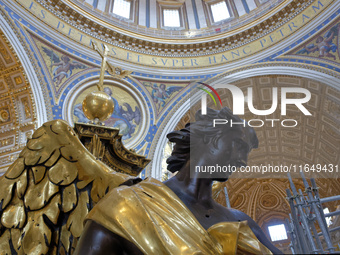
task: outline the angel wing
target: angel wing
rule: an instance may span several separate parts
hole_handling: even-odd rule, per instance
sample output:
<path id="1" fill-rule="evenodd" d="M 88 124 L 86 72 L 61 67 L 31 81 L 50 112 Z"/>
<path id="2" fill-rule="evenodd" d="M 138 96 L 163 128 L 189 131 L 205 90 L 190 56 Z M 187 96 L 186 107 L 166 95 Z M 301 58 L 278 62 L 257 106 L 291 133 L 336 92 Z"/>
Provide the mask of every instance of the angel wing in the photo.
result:
<path id="1" fill-rule="evenodd" d="M 83 69 L 87 68 L 87 66 L 81 63 L 76 61 L 72 61 L 69 69 L 70 73 L 70 77 L 72 75 L 73 69 Z"/>
<path id="2" fill-rule="evenodd" d="M 127 110 L 125 110 L 121 105 L 120 107 L 121 115 L 125 118 L 130 122 L 132 122 L 134 120 L 137 125 L 139 125 L 141 120 L 141 113 L 139 107 L 135 106 L 135 111 L 133 111 L 133 110 L 129 104 L 125 102 L 124 104 L 123 102 L 123 106 L 125 106 Z"/>
<path id="3" fill-rule="evenodd" d="M 334 36 L 338 36 L 338 27 L 339 25 L 338 24 L 334 26 L 325 33 L 324 37 L 328 39 L 330 36 L 334 37 Z M 333 36 L 332 35 L 333 32 Z"/>
<path id="4" fill-rule="evenodd" d="M 107 62 L 107 69 L 108 73 L 114 77 L 119 78 L 117 79 L 122 79 L 130 75 L 133 71 L 122 70 L 120 67 L 116 67 L 111 65 L 111 64 Z"/>
<path id="5" fill-rule="evenodd" d="M 99 200 L 111 189 L 130 179 L 128 175 L 115 172 L 94 157 L 82 144 L 71 127 L 65 122 L 61 120 L 47 122 L 41 127 L 37 129 L 17 159 L 0 179 L 0 254 L 71 254 L 75 248 L 78 239 L 83 229 L 83 222 L 86 215 Z"/>
<path id="6" fill-rule="evenodd" d="M 301 49 L 302 50 L 297 51 L 296 54 L 303 54 L 308 53 L 306 54 L 312 53 L 319 50 L 318 49 L 314 44 L 313 44 L 311 44 L 307 46 L 306 47 Z"/>
<path id="7" fill-rule="evenodd" d="M 166 92 L 169 96 L 173 93 L 181 90 L 183 87 L 179 86 L 169 86 L 171 87 L 167 87 Z"/>
<path id="8" fill-rule="evenodd" d="M 58 55 L 53 52 L 53 50 L 51 50 L 45 47 L 42 47 L 43 50 L 47 55 L 48 56 L 50 57 L 52 63 L 56 63 L 60 62 L 60 59 Z"/>

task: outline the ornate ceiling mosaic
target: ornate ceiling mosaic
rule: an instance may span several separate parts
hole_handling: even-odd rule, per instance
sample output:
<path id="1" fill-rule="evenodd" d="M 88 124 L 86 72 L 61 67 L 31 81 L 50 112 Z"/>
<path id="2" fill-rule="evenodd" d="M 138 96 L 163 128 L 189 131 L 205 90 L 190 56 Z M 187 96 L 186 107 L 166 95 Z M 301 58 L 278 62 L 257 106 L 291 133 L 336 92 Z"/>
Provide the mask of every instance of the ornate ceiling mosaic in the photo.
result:
<path id="1" fill-rule="evenodd" d="M 27 139 L 33 134 L 33 131 L 36 127 L 35 106 L 31 89 L 26 77 L 25 72 L 12 47 L 1 30 L 0 31 L 0 131 L 0 173 L 12 163 L 17 158 L 19 153 L 25 144 Z"/>
<path id="2" fill-rule="evenodd" d="M 307 1 L 300 0 L 284 1 L 273 13 L 261 16 L 261 19 L 228 32 L 216 32 L 212 35 L 194 38 L 176 39 L 173 36 L 165 40 L 157 37 L 157 32 L 152 36 L 145 36 L 134 32 L 130 29 L 123 29 L 103 21 L 98 17 L 85 12 L 70 2 L 58 1 L 32 1 L 17 0 L 18 4 L 41 22 L 56 32 L 68 37 L 73 42 L 89 49 L 92 41 L 101 41 L 110 45 L 110 57 L 131 64 L 143 65 L 155 68 L 190 69 L 218 66 L 235 62 L 251 56 L 256 56 L 264 52 L 270 57 L 269 48 L 283 42 L 297 32 L 303 33 L 305 28 L 319 17 L 325 14 L 328 16 L 334 2 L 329 0 Z M 327 25 L 332 18 L 320 24 L 317 30 Z M 316 32 L 309 29 L 310 33 L 298 42 L 303 41 Z M 297 45 L 291 45 L 285 51 Z M 275 56 L 271 56 L 271 62 Z"/>

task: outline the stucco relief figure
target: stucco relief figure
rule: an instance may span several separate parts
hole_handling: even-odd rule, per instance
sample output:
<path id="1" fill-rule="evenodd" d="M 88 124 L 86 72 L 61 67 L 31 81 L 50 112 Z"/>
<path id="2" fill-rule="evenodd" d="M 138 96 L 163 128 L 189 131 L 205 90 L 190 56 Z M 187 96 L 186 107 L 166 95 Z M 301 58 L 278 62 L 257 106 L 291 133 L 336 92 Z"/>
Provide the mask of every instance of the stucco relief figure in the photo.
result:
<path id="1" fill-rule="evenodd" d="M 172 155 L 168 160 L 168 169 L 173 172 L 178 172 L 175 176 L 163 183 L 151 178 L 145 180 L 133 186 L 122 186 L 111 191 L 93 209 L 87 216 L 85 228 L 77 248 L 75 254 L 178 254 L 275 254 L 281 253 L 266 237 L 258 225 L 248 216 L 240 211 L 226 208 L 215 202 L 212 197 L 212 181 L 226 181 L 231 173 L 225 172 L 206 178 L 200 172 L 195 172 L 196 166 L 223 165 L 231 165 L 239 167 L 246 164 L 249 152 L 258 146 L 258 141 L 254 130 L 248 126 L 238 125 L 232 128 L 226 125 L 213 127 L 213 119 L 230 119 L 241 123 L 241 119 L 233 115 L 227 107 L 219 111 L 208 109 L 208 115 L 196 114 L 196 122 L 187 125 L 184 129 L 168 134 L 169 141 L 176 143 Z"/>

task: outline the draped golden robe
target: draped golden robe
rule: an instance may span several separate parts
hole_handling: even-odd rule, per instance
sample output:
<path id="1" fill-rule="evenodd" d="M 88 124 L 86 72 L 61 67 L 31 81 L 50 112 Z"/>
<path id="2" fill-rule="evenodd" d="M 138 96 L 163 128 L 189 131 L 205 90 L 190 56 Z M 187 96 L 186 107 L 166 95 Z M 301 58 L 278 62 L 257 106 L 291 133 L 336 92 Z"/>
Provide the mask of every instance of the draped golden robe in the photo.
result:
<path id="1" fill-rule="evenodd" d="M 204 229 L 191 212 L 177 196 L 172 190 L 162 183 L 154 179 L 149 178 L 133 186 L 123 186 L 110 191 L 90 212 L 87 217 L 103 226 L 114 233 L 133 243 L 145 254 L 157 254 L 161 255 L 166 254 L 177 255 L 202 254 L 206 255 L 227 254 L 271 254 L 270 250 L 265 247 L 256 237 L 249 227 L 246 221 L 242 222 L 222 222 L 214 225 L 207 230 Z"/>

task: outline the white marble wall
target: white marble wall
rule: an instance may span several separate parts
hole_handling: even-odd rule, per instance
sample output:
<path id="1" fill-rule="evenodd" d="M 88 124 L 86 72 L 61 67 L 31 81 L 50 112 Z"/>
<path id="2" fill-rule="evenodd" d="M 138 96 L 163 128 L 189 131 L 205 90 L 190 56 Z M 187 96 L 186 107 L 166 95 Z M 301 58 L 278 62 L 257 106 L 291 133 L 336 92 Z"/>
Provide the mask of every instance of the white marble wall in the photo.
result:
<path id="1" fill-rule="evenodd" d="M 203 9 L 203 5 L 202 0 L 195 0 L 197 12 L 200 26 L 200 28 L 204 28 L 207 27 L 206 17 L 204 12 Z"/>
<path id="2" fill-rule="evenodd" d="M 146 26 L 146 0 L 139 0 L 138 5 L 139 3 L 138 18 L 138 24 L 142 26 Z"/>
<path id="3" fill-rule="evenodd" d="M 243 4 L 241 0 L 236 1 L 234 2 L 239 16 L 241 16 L 247 13 L 246 12 L 246 11 Z"/>
<path id="4" fill-rule="evenodd" d="M 156 0 L 150 0 L 150 27 L 153 28 L 157 28 L 157 4 Z"/>
<path id="5" fill-rule="evenodd" d="M 256 8 L 257 8 L 256 4 L 254 0 L 246 0 L 248 7 L 250 11 Z"/>
<path id="6" fill-rule="evenodd" d="M 185 4 L 187 13 L 188 23 L 189 29 L 196 29 L 195 16 L 192 3 L 192 0 L 185 0 Z"/>

